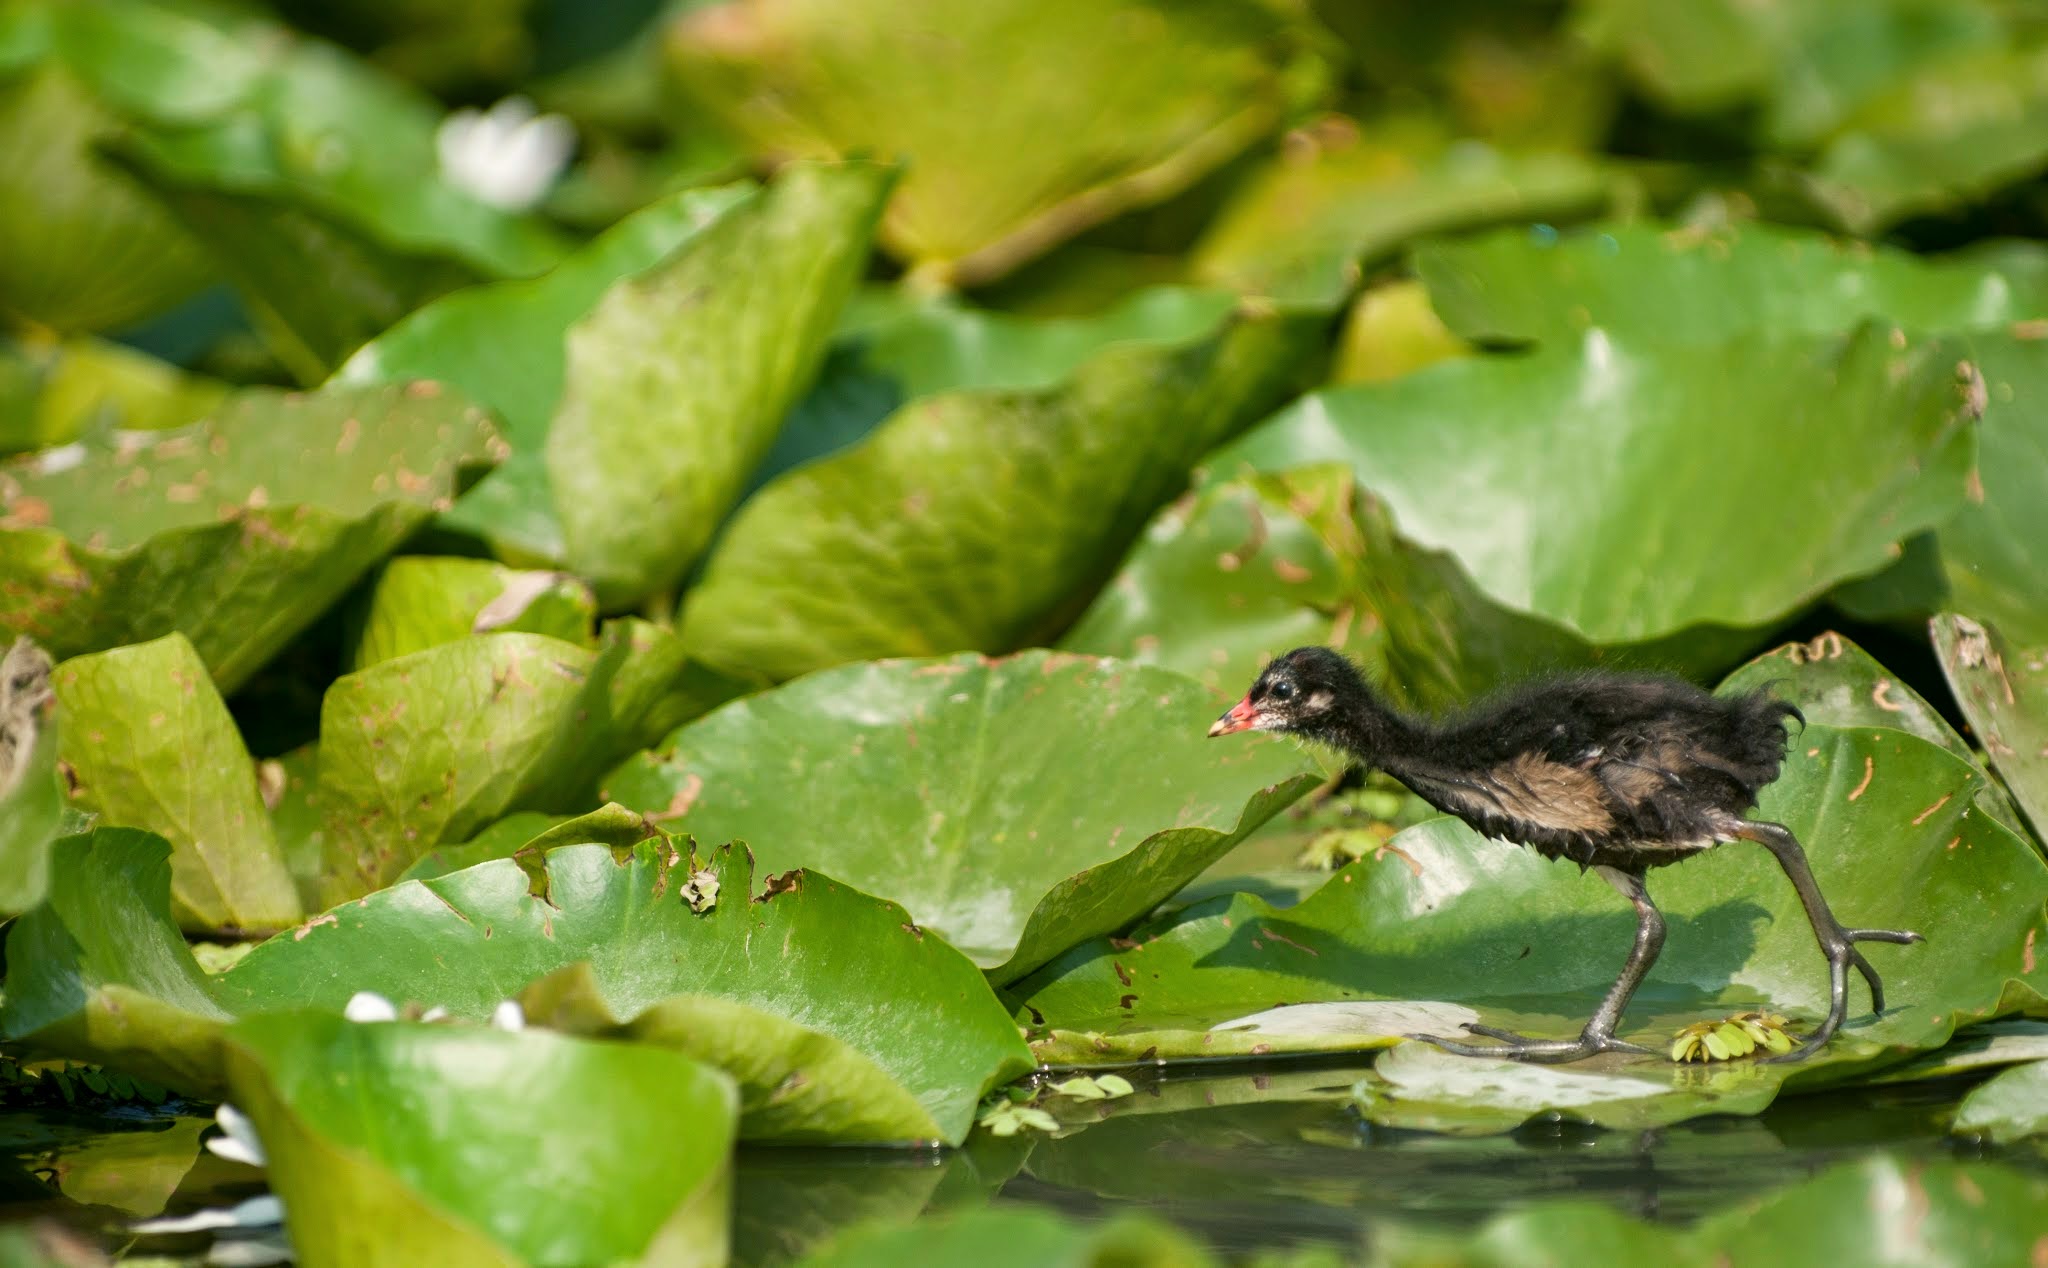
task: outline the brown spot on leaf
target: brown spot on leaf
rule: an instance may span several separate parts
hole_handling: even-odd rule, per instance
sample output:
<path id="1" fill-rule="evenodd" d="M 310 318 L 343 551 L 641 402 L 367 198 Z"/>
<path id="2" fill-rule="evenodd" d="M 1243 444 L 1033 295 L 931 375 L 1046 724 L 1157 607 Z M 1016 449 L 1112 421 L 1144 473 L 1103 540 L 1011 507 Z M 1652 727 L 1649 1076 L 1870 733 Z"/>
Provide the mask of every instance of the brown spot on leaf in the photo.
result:
<path id="1" fill-rule="evenodd" d="M 1862 780 L 1848 795 L 1847 800 L 1852 802 L 1858 800 L 1868 788 L 1872 780 L 1874 772 L 1874 760 L 1870 755 L 1866 755 Z"/>
<path id="2" fill-rule="evenodd" d="M 1121 984 L 1125 986 L 1131 986 L 1133 979 L 1129 972 L 1120 962 L 1113 960 L 1112 967 Z"/>
<path id="3" fill-rule="evenodd" d="M 751 901 L 757 903 L 764 903 L 782 894 L 796 892 L 801 889 L 805 873 L 804 869 L 799 868 L 790 870 L 780 875 L 770 875 L 764 880 L 762 892 Z"/>
<path id="4" fill-rule="evenodd" d="M 2023 971 L 2028 974 L 2034 973 L 2036 968 L 2035 943 L 2037 930 L 2029 929 L 2023 944 Z"/>
<path id="5" fill-rule="evenodd" d="M 1872 693 L 1872 701 L 1878 708 L 1890 712 L 1902 711 L 1905 706 L 1901 703 L 1890 700 L 1889 696 L 1893 683 L 1888 679 L 1881 679 L 1874 687 Z"/>
<path id="6" fill-rule="evenodd" d="M 1273 941 L 1287 945 L 1314 957 L 1319 957 L 1320 953 L 1316 950 L 1293 940 L 1267 926 L 1262 926 L 1261 931 L 1265 936 Z"/>
<path id="7" fill-rule="evenodd" d="M 1119 1008 L 1123 1010 L 1132 1010 L 1139 998 L 1136 994 L 1126 994 L 1119 997 Z"/>
<path id="8" fill-rule="evenodd" d="M 691 772 L 681 783 L 665 809 L 647 817 L 656 821 L 663 821 L 682 817 L 692 809 L 702 791 L 703 781 L 700 775 Z"/>
<path id="9" fill-rule="evenodd" d="M 906 922 L 900 926 L 903 931 L 911 935 L 919 941 L 923 941 L 924 931 L 914 923 Z"/>
<path id="10" fill-rule="evenodd" d="M 1952 794 L 1942 796 L 1939 800 L 1928 807 L 1911 821 L 1912 825 L 1917 827 L 1947 804 L 1952 799 Z"/>
<path id="11" fill-rule="evenodd" d="M 1310 569 L 1283 557 L 1276 556 L 1272 561 L 1272 566 L 1275 573 L 1287 584 L 1300 584 L 1308 581 L 1314 576 Z"/>
<path id="12" fill-rule="evenodd" d="M 30 496 L 20 496 L 8 503 L 6 516 L 0 519 L 0 524 L 9 527 L 36 527 L 49 524 L 51 516 L 49 504 L 43 499 Z"/>
<path id="13" fill-rule="evenodd" d="M 294 941 L 302 941 L 313 929 L 322 925 L 338 925 L 338 917 L 330 912 L 309 919 L 294 930 L 293 935 Z"/>

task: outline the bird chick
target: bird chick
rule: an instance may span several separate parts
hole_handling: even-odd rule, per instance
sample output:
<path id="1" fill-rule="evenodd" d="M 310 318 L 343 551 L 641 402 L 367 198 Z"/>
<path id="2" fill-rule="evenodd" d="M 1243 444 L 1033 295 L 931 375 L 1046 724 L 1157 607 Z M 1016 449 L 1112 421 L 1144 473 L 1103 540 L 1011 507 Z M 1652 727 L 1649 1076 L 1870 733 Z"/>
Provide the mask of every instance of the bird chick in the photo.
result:
<path id="1" fill-rule="evenodd" d="M 1847 971 L 1853 966 L 1867 981 L 1877 1013 L 1883 1010 L 1882 980 L 1854 944 L 1863 941 L 1910 943 L 1922 940 L 1913 932 L 1846 928 L 1833 917 L 1794 834 L 1781 825 L 1747 818 L 1760 790 L 1777 777 L 1784 757 L 1787 721 L 1804 719 L 1796 708 L 1760 692 L 1720 698 L 1676 677 L 1589 671 L 1523 683 L 1441 721 L 1410 716 L 1388 705 L 1344 656 L 1324 647 L 1303 647 L 1271 661 L 1244 697 L 1209 728 L 1211 738 L 1251 729 L 1284 733 L 1328 745 L 1395 777 L 1436 808 L 1461 819 L 1484 835 L 1590 868 L 1631 901 L 1639 918 L 1634 948 L 1618 978 L 1576 1040 L 1536 1040 L 1481 1025 L 1465 1029 L 1503 1042 L 1476 1046 L 1433 1036 L 1416 1036 L 1453 1052 L 1548 1062 L 1571 1061 L 1603 1051 L 1651 1052 L 1616 1038 L 1613 1030 L 1662 948 L 1666 927 L 1646 888 L 1645 873 L 1733 840 L 1755 841 L 1770 851 L 1791 880 L 1830 967 L 1830 1011 L 1824 1023 L 1796 1049 L 1767 1060 L 1798 1061 L 1824 1045 L 1847 1017 Z"/>

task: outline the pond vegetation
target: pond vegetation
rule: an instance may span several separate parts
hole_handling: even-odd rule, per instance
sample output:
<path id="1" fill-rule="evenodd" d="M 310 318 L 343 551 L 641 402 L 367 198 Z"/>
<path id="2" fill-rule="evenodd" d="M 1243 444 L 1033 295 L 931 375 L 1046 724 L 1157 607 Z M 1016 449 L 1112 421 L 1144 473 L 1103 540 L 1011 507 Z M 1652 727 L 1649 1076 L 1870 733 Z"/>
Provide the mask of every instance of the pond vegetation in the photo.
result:
<path id="1" fill-rule="evenodd" d="M 2048 1229 L 2048 15 L 2027 0 L 1398 2 L 901 0 L 0 1 L 0 1179 L 0 1263 L 1298 1265 L 2044 1263 Z M 1775 1064 L 1830 1014 L 1828 963 L 1772 855 L 1735 840 L 1651 877 L 1668 938 L 1618 1028 L 1634 1050 L 1539 1066 L 1413 1042 L 1475 1026 L 1566 1040 L 1597 1007 L 1638 928 L 1631 904 L 1572 865 L 1492 842 L 1390 778 L 1272 733 L 1209 740 L 1211 723 L 1276 653 L 1336 648 L 1402 711 L 1435 715 L 1535 673 L 1661 668 L 1730 698 L 1762 692 L 1803 714 L 1753 813 L 1792 832 L 1843 921 L 1926 941 L 1861 943 L 1886 1004 L 1850 973 L 1848 1023 L 1800 1061 Z"/>

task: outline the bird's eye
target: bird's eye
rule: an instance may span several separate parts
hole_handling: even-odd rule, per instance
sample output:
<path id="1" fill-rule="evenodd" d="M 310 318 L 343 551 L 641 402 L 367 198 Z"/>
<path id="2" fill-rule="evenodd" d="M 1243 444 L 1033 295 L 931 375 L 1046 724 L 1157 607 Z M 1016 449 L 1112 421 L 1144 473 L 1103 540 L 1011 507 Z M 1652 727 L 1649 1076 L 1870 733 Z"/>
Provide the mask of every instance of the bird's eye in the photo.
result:
<path id="1" fill-rule="evenodd" d="M 1277 700 L 1284 701 L 1290 699 L 1294 693 L 1294 689 L 1291 684 L 1283 682 L 1273 684 L 1269 690 L 1270 696 Z"/>

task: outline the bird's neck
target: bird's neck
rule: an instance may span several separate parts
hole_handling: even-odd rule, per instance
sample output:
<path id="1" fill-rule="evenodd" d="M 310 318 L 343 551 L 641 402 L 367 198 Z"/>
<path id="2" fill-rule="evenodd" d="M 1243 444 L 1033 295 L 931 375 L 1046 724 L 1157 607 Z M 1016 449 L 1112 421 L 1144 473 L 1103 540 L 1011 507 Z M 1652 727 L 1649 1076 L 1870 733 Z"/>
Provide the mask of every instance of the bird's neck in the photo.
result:
<path id="1" fill-rule="evenodd" d="M 1362 763 L 1393 771 L 1407 760 L 1426 757 L 1432 751 L 1432 730 L 1425 721 L 1410 716 L 1391 706 L 1369 685 L 1360 680 L 1350 698 L 1319 730 L 1315 738 L 1326 744 L 1344 750 Z"/>

